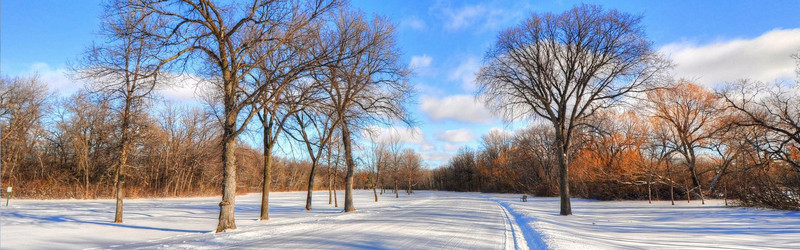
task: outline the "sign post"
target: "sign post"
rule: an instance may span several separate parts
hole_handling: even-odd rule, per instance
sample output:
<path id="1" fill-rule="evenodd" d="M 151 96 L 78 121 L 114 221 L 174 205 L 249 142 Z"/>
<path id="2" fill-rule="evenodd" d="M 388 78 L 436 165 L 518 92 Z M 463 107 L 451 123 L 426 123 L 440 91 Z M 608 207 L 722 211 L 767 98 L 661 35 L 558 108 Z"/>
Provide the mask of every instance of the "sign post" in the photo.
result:
<path id="1" fill-rule="evenodd" d="M 6 206 L 8 207 L 9 205 L 9 201 L 11 197 L 12 193 L 12 188 L 10 185 L 7 189 L 7 199 Z"/>

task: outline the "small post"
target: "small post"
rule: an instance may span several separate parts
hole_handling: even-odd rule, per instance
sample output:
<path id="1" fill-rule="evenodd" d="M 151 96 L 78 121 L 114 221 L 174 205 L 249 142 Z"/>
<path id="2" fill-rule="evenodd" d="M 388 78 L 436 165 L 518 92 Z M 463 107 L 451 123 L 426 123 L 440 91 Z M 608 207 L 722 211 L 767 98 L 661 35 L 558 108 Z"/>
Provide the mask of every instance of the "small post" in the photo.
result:
<path id="1" fill-rule="evenodd" d="M 10 186 L 8 187 L 7 188 L 7 200 L 6 204 L 7 208 L 9 206 L 9 202 L 12 194 L 12 187 Z"/>

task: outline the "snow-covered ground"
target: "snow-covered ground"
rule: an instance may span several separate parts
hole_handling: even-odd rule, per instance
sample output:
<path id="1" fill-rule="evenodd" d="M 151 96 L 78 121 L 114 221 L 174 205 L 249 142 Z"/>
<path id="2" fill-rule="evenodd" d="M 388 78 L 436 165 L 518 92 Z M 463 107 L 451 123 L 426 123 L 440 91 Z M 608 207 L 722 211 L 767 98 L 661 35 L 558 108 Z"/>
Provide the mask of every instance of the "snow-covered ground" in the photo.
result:
<path id="1" fill-rule="evenodd" d="M 219 234 L 210 233 L 216 226 L 219 198 L 140 199 L 125 201 L 125 224 L 113 224 L 113 200 L 86 201 L 74 200 L 45 201 L 11 200 L 11 207 L 0 207 L 0 249 L 147 248 L 189 249 L 208 248 L 419 248 L 539 249 L 612 248 L 796 248 L 800 246 L 800 212 L 791 212 L 723 207 L 718 200 L 703 205 L 682 201 L 671 207 L 667 201 L 649 204 L 645 201 L 604 202 L 573 199 L 573 216 L 558 216 L 558 198 L 530 198 L 528 203 L 519 202 L 519 195 L 419 191 L 409 197 L 403 193 L 396 200 L 393 194 L 384 194 L 378 203 L 373 202 L 372 191 L 356 191 L 355 197 L 356 212 L 345 214 L 327 203 L 327 192 L 315 192 L 314 211 L 303 210 L 305 192 L 271 193 L 271 221 L 256 221 L 260 208 L 259 193 L 237 197 L 237 230 Z"/>

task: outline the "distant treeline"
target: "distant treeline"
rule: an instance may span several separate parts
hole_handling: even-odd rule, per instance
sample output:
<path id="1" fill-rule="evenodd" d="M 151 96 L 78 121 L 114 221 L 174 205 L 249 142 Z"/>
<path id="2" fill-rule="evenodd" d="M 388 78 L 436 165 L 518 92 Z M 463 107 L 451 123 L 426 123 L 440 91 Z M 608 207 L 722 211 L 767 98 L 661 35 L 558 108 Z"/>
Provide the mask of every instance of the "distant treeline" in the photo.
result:
<path id="1" fill-rule="evenodd" d="M 58 198 L 74 198 L 79 199 L 112 198 L 115 192 L 113 164 L 119 137 L 114 125 L 118 118 L 105 97 L 84 91 L 80 91 L 67 98 L 60 98 L 48 90 L 46 84 L 36 77 L 0 78 L 0 110 L 3 118 L 0 122 L 2 159 L 2 186 L 14 186 L 14 197 L 43 199 Z M 218 195 L 222 180 L 221 145 L 217 121 L 207 110 L 166 104 L 162 109 L 138 112 L 134 151 L 127 162 L 129 171 L 124 178 L 127 197 L 172 197 L 210 195 Z M 309 161 L 274 157 L 271 188 L 276 191 L 293 191 L 306 190 L 311 166 Z M 237 193 L 260 192 L 263 176 L 263 154 L 240 141 L 236 152 L 238 184 Z M 343 157 L 337 157 L 339 152 L 333 151 L 331 163 L 325 159 L 316 173 L 320 181 L 315 182 L 315 189 L 344 188 L 344 168 Z M 370 188 L 370 169 L 365 168 L 356 172 L 354 188 Z M 424 179 L 426 170 L 418 169 L 413 185 L 418 189 L 431 187 Z M 383 175 L 386 183 L 393 177 L 391 172 Z M 401 182 L 401 188 L 405 190 L 407 182 Z"/>
<path id="2" fill-rule="evenodd" d="M 649 92 L 646 100 L 642 100 L 635 106 L 599 112 L 582 127 L 568 155 L 571 164 L 570 179 L 570 191 L 573 196 L 605 200 L 628 199 L 679 200 L 713 198 L 736 199 L 739 205 L 795 210 L 800 208 L 800 141 L 797 133 L 800 129 L 800 102 L 796 86 L 768 85 L 744 80 L 714 93 L 701 86 L 685 82 L 674 83 L 667 88 Z M 548 124 L 530 126 L 511 133 L 495 130 L 482 137 L 482 147 L 477 149 L 463 148 L 443 167 L 434 172 L 435 187 L 445 190 L 493 192 L 521 192 L 543 196 L 558 196 L 558 173 L 554 131 Z"/>

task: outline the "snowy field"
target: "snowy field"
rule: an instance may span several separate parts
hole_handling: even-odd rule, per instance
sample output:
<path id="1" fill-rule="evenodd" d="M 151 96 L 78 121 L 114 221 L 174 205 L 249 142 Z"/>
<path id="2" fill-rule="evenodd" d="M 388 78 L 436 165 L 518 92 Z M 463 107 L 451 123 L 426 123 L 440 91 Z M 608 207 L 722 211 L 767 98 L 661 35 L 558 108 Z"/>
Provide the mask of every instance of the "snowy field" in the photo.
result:
<path id="1" fill-rule="evenodd" d="M 197 249 L 236 248 L 412 248 L 439 249 L 443 248 L 512 249 L 540 248 L 566 249 L 671 248 L 675 249 L 720 248 L 740 249 L 767 248 L 800 248 L 800 213 L 792 212 L 723 207 L 720 201 L 711 201 L 704 205 L 694 201 L 689 205 L 684 200 L 671 207 L 667 201 L 649 204 L 645 201 L 603 202 L 573 199 L 574 216 L 558 216 L 558 198 L 530 198 L 528 203 L 519 202 L 519 195 L 419 191 L 409 197 L 402 192 L 399 199 L 389 194 L 382 195 L 380 203 L 372 202 L 372 191 L 357 191 L 355 197 L 356 212 L 344 214 L 341 210 L 343 192 L 340 192 L 340 209 L 327 204 L 327 192 L 315 192 L 314 211 L 303 211 L 305 192 L 272 193 L 271 198 L 271 221 L 257 221 L 259 210 L 259 193 L 237 197 L 237 230 L 219 234 L 210 233 L 216 226 L 219 198 L 142 199 L 125 201 L 125 224 L 112 224 L 114 204 L 112 200 L 81 201 L 77 200 L 44 201 L 12 200 L 10 206 L 0 208 L 0 249 L 71 249 L 94 248 Z"/>

